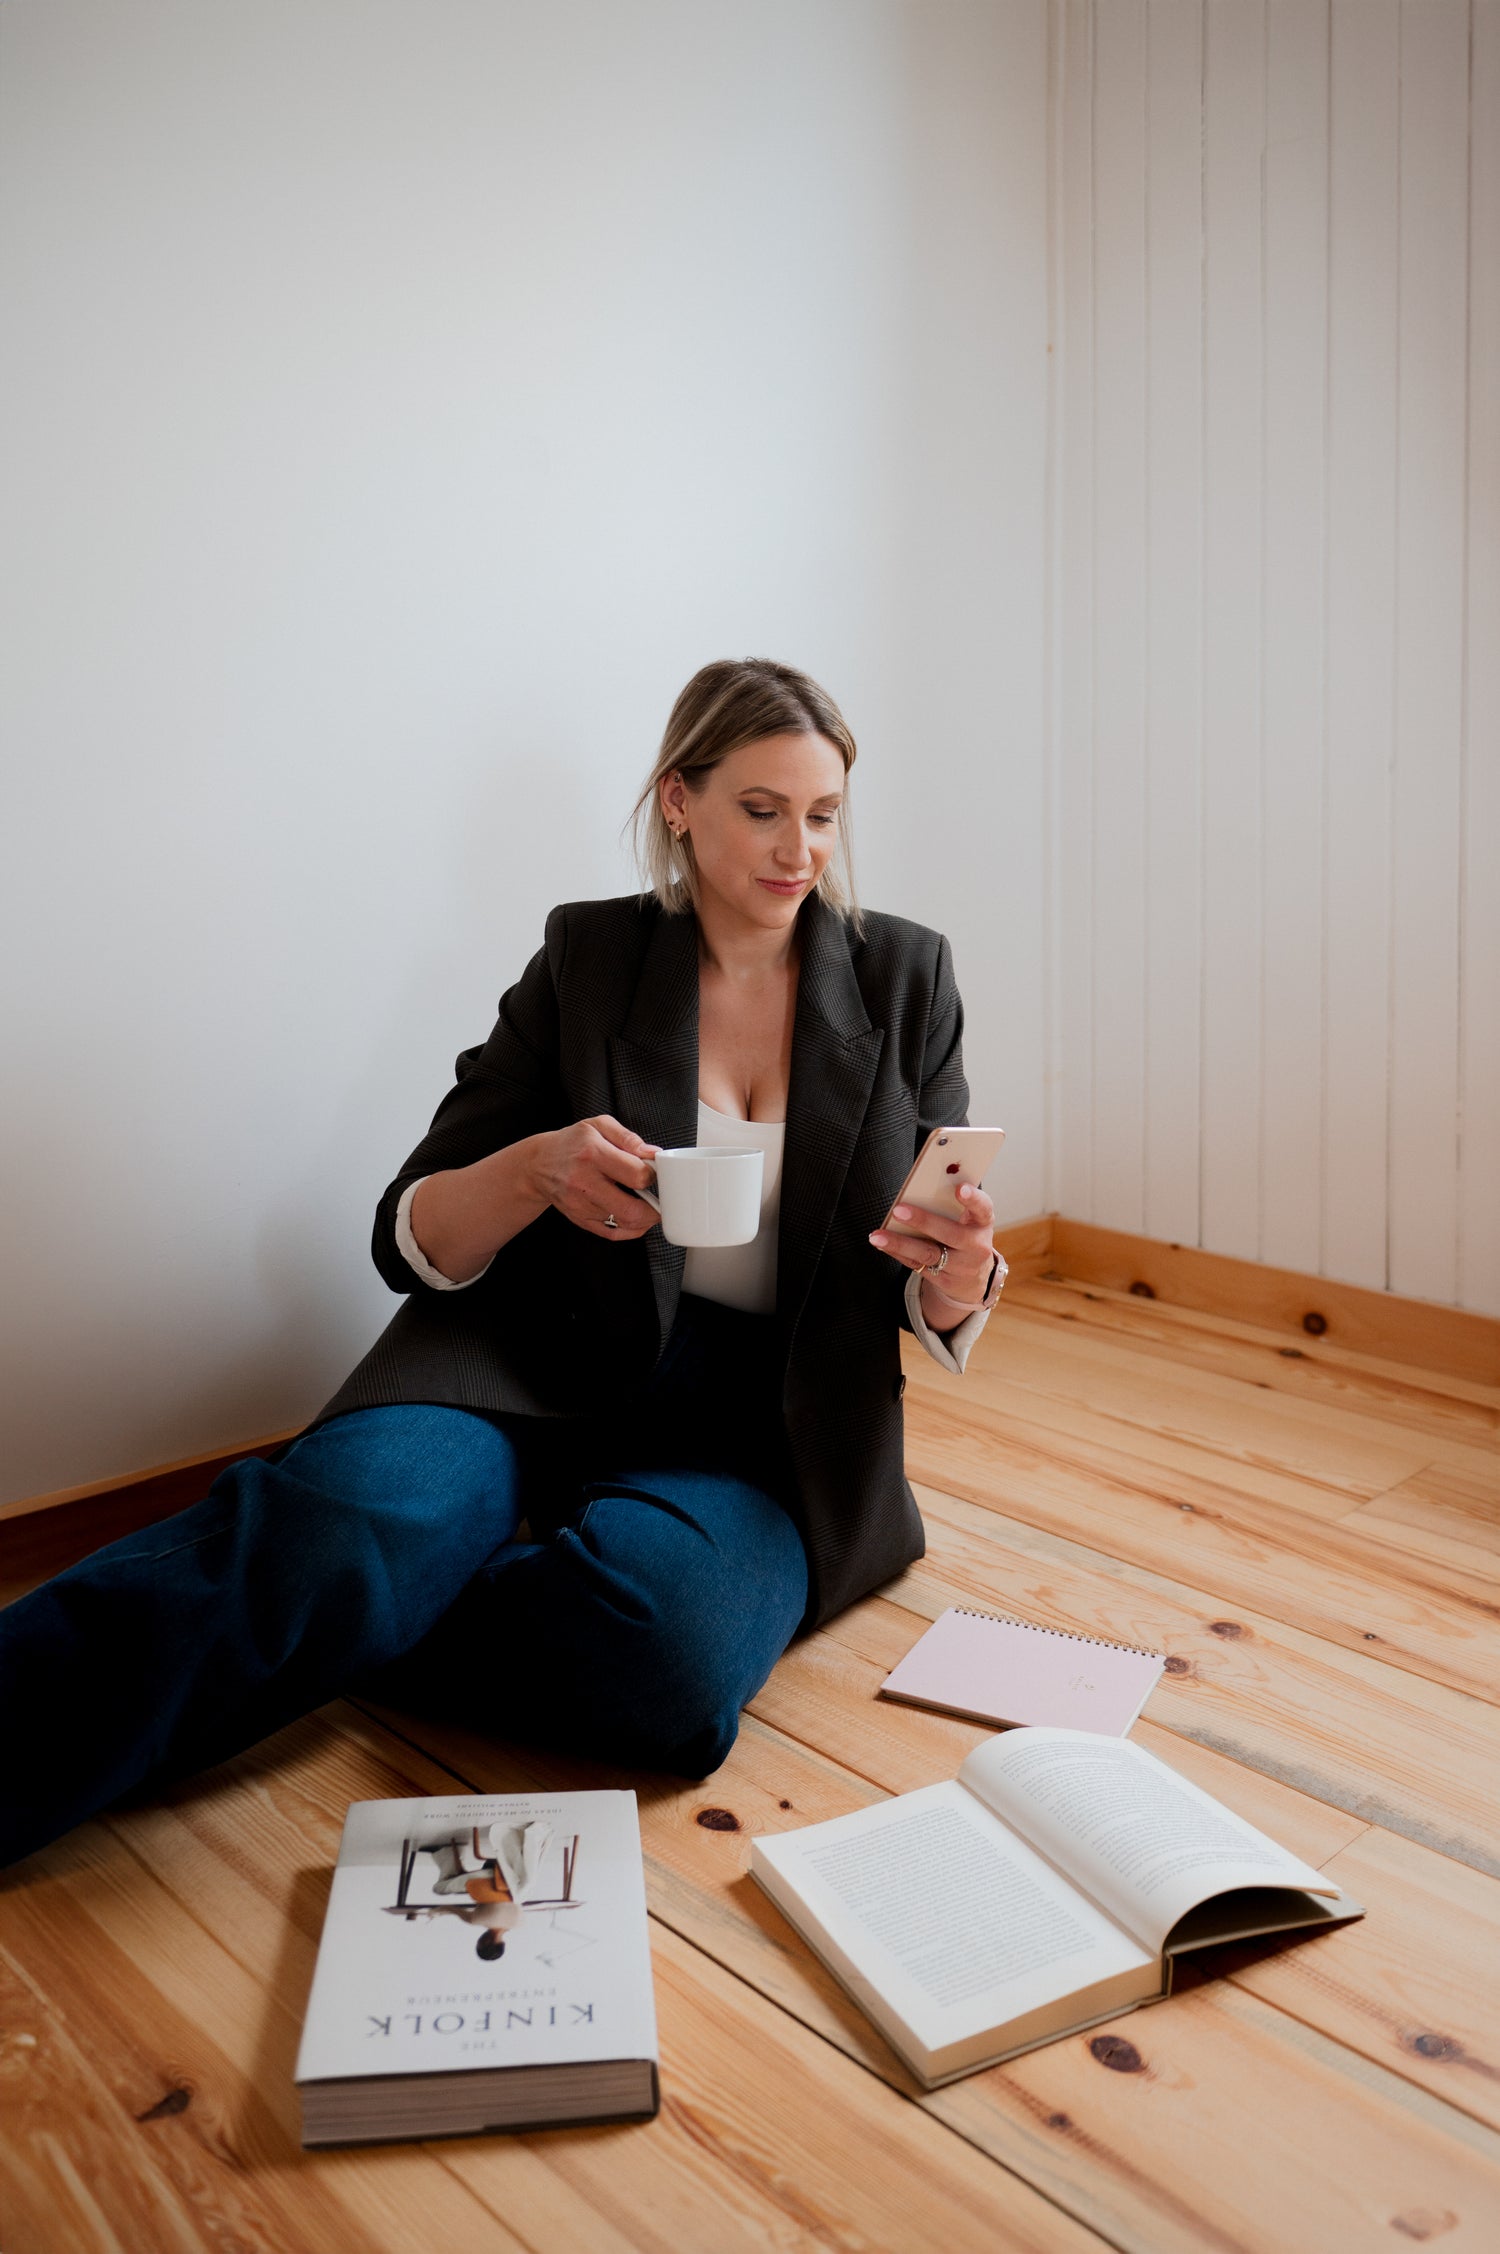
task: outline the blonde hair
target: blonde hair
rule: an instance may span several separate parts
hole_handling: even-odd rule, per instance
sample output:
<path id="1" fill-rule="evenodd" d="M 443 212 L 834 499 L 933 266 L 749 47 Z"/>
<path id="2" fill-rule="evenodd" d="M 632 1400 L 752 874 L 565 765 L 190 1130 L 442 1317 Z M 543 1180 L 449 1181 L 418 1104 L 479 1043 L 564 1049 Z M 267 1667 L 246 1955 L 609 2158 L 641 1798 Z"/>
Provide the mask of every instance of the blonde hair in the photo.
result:
<path id="1" fill-rule="evenodd" d="M 690 837 L 676 838 L 662 811 L 659 786 L 672 772 L 680 773 L 690 793 L 701 789 L 708 774 L 730 754 L 748 744 L 782 734 L 815 734 L 827 740 L 841 756 L 847 777 L 856 757 L 856 741 L 833 699 L 805 673 L 770 659 L 717 660 L 701 668 L 681 691 L 671 711 L 658 756 L 628 821 L 644 886 L 668 913 L 684 913 L 697 905 L 697 876 Z M 817 895 L 859 929 L 859 910 L 853 882 L 846 796 L 839 815 L 837 845 L 816 886 Z"/>

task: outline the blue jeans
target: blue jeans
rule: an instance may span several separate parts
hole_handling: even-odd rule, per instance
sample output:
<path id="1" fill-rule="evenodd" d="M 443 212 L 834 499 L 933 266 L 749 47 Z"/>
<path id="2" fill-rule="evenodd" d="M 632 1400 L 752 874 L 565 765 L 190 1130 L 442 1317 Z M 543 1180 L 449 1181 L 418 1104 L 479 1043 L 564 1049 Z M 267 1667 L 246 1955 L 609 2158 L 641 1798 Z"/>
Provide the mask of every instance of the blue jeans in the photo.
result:
<path id="1" fill-rule="evenodd" d="M 493 1733 L 626 1764 L 705 1776 L 728 1755 L 741 1707 L 759 1688 L 800 1622 L 808 1599 L 806 1558 L 791 1515 L 777 1429 L 732 1429 L 692 1358 L 667 1351 L 667 1380 L 637 1418 L 604 1428 L 412 1404 L 355 1411 L 302 1436 L 274 1462 L 249 1458 L 225 1470 L 203 1503 L 104 1548 L 0 1612 L 0 1866 L 46 1843 L 149 1777 L 179 1776 L 229 1756 L 349 1687 L 422 1706 Z M 517 1539 L 528 1518 L 543 1538 Z"/>

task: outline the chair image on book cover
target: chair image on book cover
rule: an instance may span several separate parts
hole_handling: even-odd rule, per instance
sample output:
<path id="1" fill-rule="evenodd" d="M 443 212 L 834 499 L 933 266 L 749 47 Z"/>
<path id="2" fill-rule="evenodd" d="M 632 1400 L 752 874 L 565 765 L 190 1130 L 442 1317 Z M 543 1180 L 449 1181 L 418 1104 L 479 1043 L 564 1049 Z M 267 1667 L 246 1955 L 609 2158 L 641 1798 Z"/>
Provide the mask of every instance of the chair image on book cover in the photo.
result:
<path id="1" fill-rule="evenodd" d="M 579 1848 L 579 1834 L 562 1843 L 563 1889 L 561 1895 L 546 1897 L 529 1895 L 519 1898 L 518 1907 L 555 1910 L 581 1907 L 573 1892 Z M 421 1912 L 409 1900 L 410 1888 L 420 1845 L 413 1838 L 402 1839 L 396 1903 L 386 1906 L 389 1914 L 404 1916 L 409 1921 L 415 1920 Z M 481 1846 L 478 1827 L 472 1828 L 472 1855 L 497 1891 L 493 1898 L 506 1898 L 499 1895 L 498 1888 L 505 1883 L 496 1857 L 485 1854 Z"/>

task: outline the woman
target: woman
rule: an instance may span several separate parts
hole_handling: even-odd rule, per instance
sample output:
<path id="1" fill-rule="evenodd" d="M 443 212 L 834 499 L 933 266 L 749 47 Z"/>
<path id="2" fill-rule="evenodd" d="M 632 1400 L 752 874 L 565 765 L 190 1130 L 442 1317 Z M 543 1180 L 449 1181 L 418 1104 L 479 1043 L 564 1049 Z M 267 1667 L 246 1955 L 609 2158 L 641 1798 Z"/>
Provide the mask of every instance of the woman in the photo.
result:
<path id="1" fill-rule="evenodd" d="M 436 1894 L 466 1896 L 465 1902 L 421 1906 L 390 1913 L 429 1919 L 449 1915 L 480 1928 L 475 1954 L 488 1963 L 504 1955 L 507 1938 L 525 1918 L 525 1895 L 537 1884 L 541 1863 L 551 1836 L 551 1828 L 545 1821 L 533 1820 L 521 1825 L 490 1824 L 487 1855 L 482 1849 L 477 1825 L 467 1840 L 459 1833 L 446 1839 L 422 1842 L 419 1850 L 432 1854 L 439 1870 L 432 1887 Z"/>
<path id="2" fill-rule="evenodd" d="M 149 1775 L 180 1774 L 228 1755 L 349 1686 L 446 1710 L 497 1733 L 700 1777 L 728 1755 L 740 1713 L 790 1639 L 902 1570 L 924 1547 L 902 1464 L 900 1324 L 958 1369 L 1003 1280 L 987 1197 L 968 1191 L 965 1222 L 902 1212 L 908 1234 L 878 1226 L 928 1130 L 965 1119 L 960 1007 L 945 939 L 915 924 L 854 909 L 844 839 L 854 740 L 831 698 L 793 668 L 759 660 L 708 665 L 681 692 L 635 816 L 648 893 L 554 909 L 537 953 L 377 1209 L 373 1256 L 404 1306 L 310 1430 L 272 1461 L 249 1459 L 223 1472 L 205 1502 L 89 1558 L 0 1615 L 0 1699 L 34 1718 L 0 1829 L 0 1861 L 28 1852 Z M 654 1150 L 711 1140 L 766 1152 L 761 1235 L 740 1252 L 685 1253 L 667 1242 L 645 1200 Z"/>

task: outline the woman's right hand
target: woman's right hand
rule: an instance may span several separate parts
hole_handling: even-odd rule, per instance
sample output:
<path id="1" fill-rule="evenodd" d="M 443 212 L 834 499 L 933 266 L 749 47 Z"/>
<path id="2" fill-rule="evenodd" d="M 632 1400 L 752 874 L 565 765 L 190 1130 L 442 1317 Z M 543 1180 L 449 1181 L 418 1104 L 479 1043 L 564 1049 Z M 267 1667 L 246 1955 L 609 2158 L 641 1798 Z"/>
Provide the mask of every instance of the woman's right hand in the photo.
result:
<path id="1" fill-rule="evenodd" d="M 638 1239 L 659 1221 L 656 1210 L 632 1192 L 650 1186 L 657 1146 L 647 1143 L 605 1113 L 535 1138 L 535 1174 L 539 1192 L 570 1221 L 601 1239 L 623 1242 Z"/>

